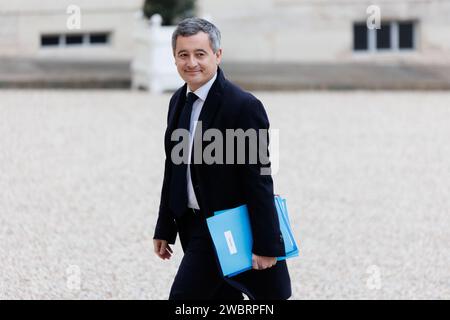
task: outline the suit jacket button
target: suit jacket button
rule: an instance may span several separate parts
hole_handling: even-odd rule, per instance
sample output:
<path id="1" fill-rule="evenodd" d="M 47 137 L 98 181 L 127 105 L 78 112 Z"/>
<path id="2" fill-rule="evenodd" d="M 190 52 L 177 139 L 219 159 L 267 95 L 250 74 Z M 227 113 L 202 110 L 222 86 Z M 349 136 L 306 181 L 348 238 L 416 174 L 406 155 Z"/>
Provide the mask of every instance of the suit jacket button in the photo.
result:
<path id="1" fill-rule="evenodd" d="M 283 242 L 283 236 L 281 233 L 279 238 L 280 240 L 280 242 Z"/>

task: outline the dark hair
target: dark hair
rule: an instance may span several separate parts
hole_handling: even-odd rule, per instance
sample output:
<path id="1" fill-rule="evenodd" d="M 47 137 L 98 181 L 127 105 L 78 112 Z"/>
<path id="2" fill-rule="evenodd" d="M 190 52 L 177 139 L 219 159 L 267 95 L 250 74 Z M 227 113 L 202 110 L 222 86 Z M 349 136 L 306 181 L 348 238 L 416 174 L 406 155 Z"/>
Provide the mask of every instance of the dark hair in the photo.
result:
<path id="1" fill-rule="evenodd" d="M 215 54 L 220 47 L 221 35 L 219 29 L 215 25 L 208 21 L 204 19 L 194 17 L 192 18 L 187 18 L 181 21 L 177 26 L 172 35 L 172 48 L 174 53 L 176 46 L 176 41 L 178 36 L 191 36 L 196 34 L 199 32 L 203 32 L 207 34 L 209 38 L 211 47 Z"/>

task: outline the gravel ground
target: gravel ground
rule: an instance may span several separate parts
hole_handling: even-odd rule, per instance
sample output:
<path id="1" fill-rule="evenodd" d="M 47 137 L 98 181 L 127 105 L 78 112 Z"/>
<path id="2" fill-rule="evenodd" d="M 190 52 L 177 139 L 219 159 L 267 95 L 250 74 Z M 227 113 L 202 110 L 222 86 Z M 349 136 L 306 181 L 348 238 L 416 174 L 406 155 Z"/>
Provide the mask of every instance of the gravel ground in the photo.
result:
<path id="1" fill-rule="evenodd" d="M 280 165 L 274 178 L 276 191 L 287 198 L 291 221 L 302 251 L 300 257 L 288 261 L 293 287 L 293 299 L 450 299 L 450 143 L 450 92 L 317 92 L 255 93 L 266 105 L 272 128 L 280 129 Z M 159 200 L 163 170 L 163 139 L 169 95 L 153 96 L 143 92 L 117 91 L 13 91 L 0 91 L 0 297 L 4 299 L 166 299 L 182 253 L 177 240 L 173 260 L 161 261 L 152 253 L 152 238 Z"/>

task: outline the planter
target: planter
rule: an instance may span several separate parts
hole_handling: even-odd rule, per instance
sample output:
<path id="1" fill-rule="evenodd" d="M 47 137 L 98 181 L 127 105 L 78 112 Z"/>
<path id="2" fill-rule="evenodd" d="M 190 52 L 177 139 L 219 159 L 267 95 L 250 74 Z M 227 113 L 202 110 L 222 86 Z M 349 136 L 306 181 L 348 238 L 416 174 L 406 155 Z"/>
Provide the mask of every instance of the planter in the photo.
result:
<path id="1" fill-rule="evenodd" d="M 134 35 L 136 43 L 136 51 L 131 64 L 132 82 L 132 89 L 141 89 L 148 90 L 153 93 L 161 93 L 165 91 L 172 91 L 182 86 L 184 82 L 180 77 L 175 66 L 174 61 L 171 44 L 171 35 L 177 26 L 161 26 L 162 20 L 161 15 L 155 14 L 149 20 L 139 17 L 140 21 L 137 25 L 138 27 Z"/>

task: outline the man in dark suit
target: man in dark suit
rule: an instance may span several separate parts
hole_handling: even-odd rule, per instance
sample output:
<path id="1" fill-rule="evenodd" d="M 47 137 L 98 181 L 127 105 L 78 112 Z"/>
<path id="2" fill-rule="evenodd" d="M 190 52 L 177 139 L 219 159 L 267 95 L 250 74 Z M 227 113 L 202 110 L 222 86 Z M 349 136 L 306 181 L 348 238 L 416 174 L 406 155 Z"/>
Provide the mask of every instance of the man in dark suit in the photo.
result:
<path id="1" fill-rule="evenodd" d="M 162 259 L 169 259 L 173 252 L 169 244 L 174 244 L 178 232 L 184 255 L 171 288 L 169 299 L 174 300 L 201 299 L 243 299 L 243 292 L 251 299 L 288 299 L 292 292 L 286 261 L 277 261 L 276 257 L 285 255 L 284 244 L 274 203 L 273 182 L 270 174 L 262 174 L 263 168 L 270 169 L 270 162 L 259 159 L 255 162 L 250 161 L 250 152 L 258 149 L 261 143 L 267 154 L 268 136 L 244 143 L 244 148 L 233 146 L 233 150 L 222 147 L 214 151 L 214 156 L 223 155 L 212 162 L 196 158 L 196 154 L 205 155 L 209 144 L 207 139 L 196 140 L 200 131 L 214 129 L 225 137 L 228 129 L 245 131 L 269 129 L 269 121 L 262 103 L 250 93 L 244 91 L 227 80 L 219 66 L 222 56 L 219 30 L 208 21 L 196 17 L 182 20 L 172 35 L 172 47 L 177 69 L 186 84 L 176 91 L 170 100 L 165 137 L 165 167 L 158 218 L 154 235 L 154 251 Z M 215 211 L 237 207 L 245 203 L 248 207 L 253 237 L 253 269 L 230 278 L 223 278 L 206 223 L 206 218 L 214 215 Z M 188 134 L 188 152 L 183 148 L 183 161 L 174 160 L 179 153 L 181 143 L 176 143 L 179 136 L 174 133 L 184 129 Z M 243 162 L 236 159 L 244 153 Z"/>

